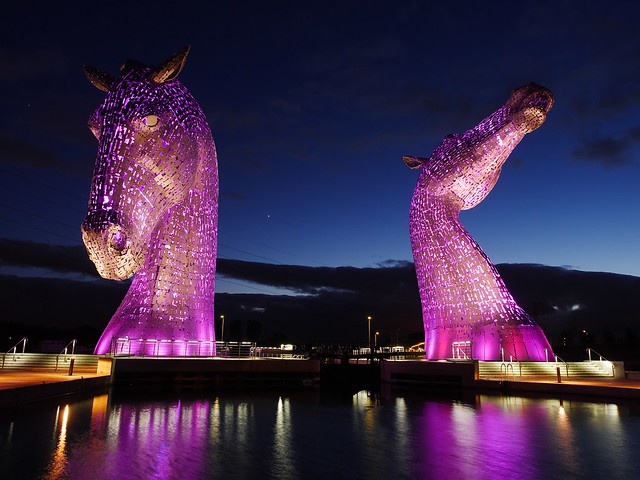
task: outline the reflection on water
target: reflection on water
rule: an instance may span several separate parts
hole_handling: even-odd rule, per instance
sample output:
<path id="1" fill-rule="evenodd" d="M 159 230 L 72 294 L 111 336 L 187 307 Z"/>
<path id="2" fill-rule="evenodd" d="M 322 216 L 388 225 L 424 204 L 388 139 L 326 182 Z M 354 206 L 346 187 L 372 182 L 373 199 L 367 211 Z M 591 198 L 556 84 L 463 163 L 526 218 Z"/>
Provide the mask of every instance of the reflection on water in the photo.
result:
<path id="1" fill-rule="evenodd" d="M 67 464 L 66 441 L 66 436 L 69 413 L 69 405 L 64 405 L 62 412 L 62 419 L 58 422 L 60 418 L 60 408 L 59 406 L 56 412 L 56 430 L 58 423 L 60 424 L 57 443 L 47 470 L 45 477 L 48 480 L 55 480 L 63 477 Z"/>
<path id="2" fill-rule="evenodd" d="M 3 412 L 0 418 L 0 479 L 14 479 L 256 479 L 350 479 L 511 478 L 526 479 L 549 478 L 640 478 L 640 464 L 634 458 L 640 447 L 640 411 L 633 405 L 478 395 L 463 400 L 437 399 L 417 394 L 373 395 L 365 391 L 352 396 L 307 392 L 284 395 L 256 394 L 179 395 L 150 399 L 102 395 L 70 403 L 40 405 L 25 413 Z"/>

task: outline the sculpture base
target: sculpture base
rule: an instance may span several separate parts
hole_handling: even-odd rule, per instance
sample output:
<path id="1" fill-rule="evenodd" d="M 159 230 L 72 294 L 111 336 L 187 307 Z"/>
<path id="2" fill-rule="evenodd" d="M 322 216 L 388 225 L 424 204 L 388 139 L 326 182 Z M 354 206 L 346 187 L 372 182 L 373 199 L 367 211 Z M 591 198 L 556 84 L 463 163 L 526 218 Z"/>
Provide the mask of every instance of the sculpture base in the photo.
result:
<path id="1" fill-rule="evenodd" d="M 450 327 L 442 327 L 425 331 L 425 358 L 431 360 L 437 360 L 454 358 L 490 361 L 507 361 L 511 360 L 526 361 L 548 361 L 554 358 L 552 349 L 541 328 L 536 324 L 527 325 L 491 324 L 477 327 L 465 325 Z"/>
<path id="2" fill-rule="evenodd" d="M 133 339 L 126 337 L 121 338 L 113 338 L 111 342 L 99 342 L 95 349 L 94 354 L 98 355 L 107 354 L 111 354 L 154 357 L 211 357 L 216 356 L 216 344 L 215 340 L 176 340 L 154 339 Z"/>

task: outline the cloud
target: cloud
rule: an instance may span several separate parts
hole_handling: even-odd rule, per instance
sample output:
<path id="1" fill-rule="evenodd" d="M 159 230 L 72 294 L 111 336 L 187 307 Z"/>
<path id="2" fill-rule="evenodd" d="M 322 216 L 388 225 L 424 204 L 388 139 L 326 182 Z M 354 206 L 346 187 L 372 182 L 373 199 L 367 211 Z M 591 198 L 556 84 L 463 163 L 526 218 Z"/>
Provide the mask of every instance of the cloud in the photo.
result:
<path id="1" fill-rule="evenodd" d="M 264 344 L 279 338 L 298 343 L 367 343 L 367 316 L 372 316 L 372 330 L 380 332 L 382 342 L 394 342 L 396 337 L 405 342 L 420 341 L 423 333 L 421 309 L 414 269 L 412 263 L 390 261 L 377 268 L 339 267 L 335 268 L 282 265 L 218 259 L 218 275 L 262 285 L 292 290 L 304 295 L 233 294 L 216 293 L 215 306 L 216 317 L 225 314 L 226 332 L 236 331 L 242 338 L 224 337 L 228 340 L 247 339 L 248 325 L 260 325 L 260 342 Z M 0 264 L 43 267 L 60 272 L 85 272 L 97 281 L 79 281 L 62 278 L 0 276 L 0 286 L 7 301 L 3 309 L 3 321 L 28 324 L 61 323 L 71 326 L 92 325 L 99 330 L 103 329 L 125 294 L 128 284 L 98 280 L 82 246 L 65 247 L 6 240 L 0 240 Z M 627 328 L 637 328 L 637 292 L 640 288 L 640 278 L 607 273 L 574 271 L 568 268 L 539 265 L 505 264 L 496 266 L 507 286 L 521 306 L 538 320 L 553 344 L 569 330 L 579 332 L 588 328 L 594 338 L 601 334 L 606 319 L 616 319 L 607 323 L 616 336 L 621 336 Z"/>
<path id="2" fill-rule="evenodd" d="M 343 267 L 314 267 L 291 265 L 280 265 L 219 258 L 217 264 L 217 273 L 223 276 L 256 284 L 291 290 L 300 294 L 320 296 L 329 292 L 339 292 L 352 295 L 359 295 L 363 292 L 380 297 L 402 295 L 408 292 L 417 293 L 414 265 L 408 262 L 394 261 L 386 262 L 383 267 L 369 268 Z M 67 246 L 51 245 L 28 241 L 5 239 L 0 239 L 0 264 L 13 267 L 46 269 L 52 272 L 70 274 L 78 273 L 88 275 L 94 279 L 98 278 L 94 265 L 90 261 L 83 246 Z"/>
<path id="3" fill-rule="evenodd" d="M 366 337 L 366 317 L 370 315 L 375 319 L 374 327 L 389 336 L 400 328 L 403 335 L 420 331 L 421 325 L 419 300 L 413 264 L 405 262 L 392 262 L 385 268 L 325 267 L 310 267 L 290 265 L 277 265 L 236 260 L 218 259 L 218 275 L 262 285 L 288 289 L 304 295 L 225 294 L 216 294 L 216 312 L 223 313 L 229 321 L 262 322 L 265 337 L 281 332 L 298 341 L 363 341 Z M 74 319 L 66 318 L 71 322 L 96 321 L 102 329 L 106 323 L 103 311 L 115 311 L 124 294 L 126 285 L 103 281 L 79 282 L 63 278 L 39 278 L 0 276 L 0 287 L 13 301 L 6 318 L 10 321 L 18 321 L 23 318 L 34 324 L 39 317 L 50 318 L 47 307 L 53 301 L 46 285 L 54 286 L 60 296 L 56 301 L 56 311 L 61 310 L 59 306 L 68 303 Z M 83 246 L 54 246 L 32 242 L 1 239 L 0 244 L 0 264 L 6 266 L 44 268 L 56 273 L 85 273 L 92 279 L 99 280 Z M 100 316 L 95 316 L 93 306 L 105 285 L 111 290 L 106 300 L 110 307 L 102 310 Z M 79 284 L 92 292 L 81 296 L 76 294 Z M 114 288 L 121 293 L 120 297 L 113 294 Z M 32 301 L 23 300 L 26 294 Z"/>
<path id="4" fill-rule="evenodd" d="M 50 327 L 74 328 L 81 326 L 92 326 L 100 330 L 104 328 L 125 294 L 128 285 L 123 283 L 103 281 L 90 282 L 65 279 L 56 279 L 41 277 L 24 277 L 0 275 L 0 287 L 4 295 L 2 322 Z M 18 331 L 17 335 L 26 334 Z"/>
<path id="5" fill-rule="evenodd" d="M 37 268 L 43 268 L 56 273 L 77 273 L 92 276 L 95 280 L 99 278 L 94 266 L 89 259 L 84 246 L 68 246 L 54 245 L 22 240 L 0 239 L 0 265 L 26 268 L 30 267 Z"/>
<path id="6" fill-rule="evenodd" d="M 583 142 L 582 146 L 574 150 L 573 154 L 573 158 L 580 161 L 598 163 L 613 167 L 629 165 L 636 162 L 632 152 L 633 148 L 637 146 L 640 141 L 640 127 L 635 127 L 625 131 L 622 135 L 616 136 L 598 138 Z"/>
<path id="7" fill-rule="evenodd" d="M 507 286 L 517 301 L 526 311 L 534 316 L 552 343 L 559 342 L 566 331 L 580 332 L 584 329 L 591 330 L 596 343 L 604 328 L 609 328 L 620 338 L 627 329 L 638 329 L 637 312 L 639 307 L 637 293 L 640 288 L 640 278 L 626 275 L 598 272 L 582 272 L 563 267 L 555 267 L 540 265 L 514 264 L 502 264 L 497 267 Z M 574 305 L 580 305 L 580 309 L 574 309 Z"/>
<path id="8" fill-rule="evenodd" d="M 303 294 L 319 295 L 328 291 L 343 292 L 357 292 L 366 291 L 376 295 L 392 294 L 407 290 L 416 290 L 415 271 L 412 263 L 406 262 L 392 262 L 390 266 L 371 268 L 341 267 L 315 267 L 288 265 L 276 265 L 263 263 L 224 259 L 219 259 L 218 272 L 226 276 L 268 286 L 290 289 Z"/>
<path id="9" fill-rule="evenodd" d="M 244 192 L 233 190 L 221 190 L 220 193 L 220 197 L 223 198 L 233 200 L 240 202 L 246 202 L 247 200 L 247 196 Z"/>

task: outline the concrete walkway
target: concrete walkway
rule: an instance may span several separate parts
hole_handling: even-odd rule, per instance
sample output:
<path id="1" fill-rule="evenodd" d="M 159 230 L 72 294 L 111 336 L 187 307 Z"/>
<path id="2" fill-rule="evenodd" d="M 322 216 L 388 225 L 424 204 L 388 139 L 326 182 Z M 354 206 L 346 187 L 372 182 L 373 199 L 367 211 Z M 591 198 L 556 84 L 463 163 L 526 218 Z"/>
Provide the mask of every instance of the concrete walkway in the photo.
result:
<path id="1" fill-rule="evenodd" d="M 60 371 L 56 372 L 34 371 L 0 371 L 0 390 L 4 390 L 45 384 L 65 382 L 108 376 L 109 375 L 99 375 L 96 373 L 87 373 L 83 372 L 75 373 L 70 377 L 67 372 Z"/>
<path id="2" fill-rule="evenodd" d="M 597 397 L 605 397 L 640 400 L 640 380 L 612 378 L 583 378 L 569 379 L 563 378 L 560 384 L 555 377 L 524 377 L 510 376 L 501 378 L 495 377 L 486 377 L 476 381 L 476 386 L 481 389 L 499 390 L 504 393 L 526 393 L 563 394 Z"/>
<path id="3" fill-rule="evenodd" d="M 510 376 L 506 378 L 497 377 L 483 378 L 483 380 L 501 381 L 506 380 L 531 383 L 579 385 L 588 385 L 598 387 L 608 387 L 634 389 L 640 390 L 640 380 L 605 378 L 590 378 L 568 379 L 563 376 L 561 383 L 558 383 L 556 377 L 543 377 L 539 378 L 533 377 L 524 377 Z"/>
<path id="4" fill-rule="evenodd" d="M 42 400 L 87 392 L 108 386 L 111 382 L 110 375 L 80 372 L 71 376 L 67 373 L 59 372 L 35 371 L 0 371 L 0 408 L 14 408 Z"/>

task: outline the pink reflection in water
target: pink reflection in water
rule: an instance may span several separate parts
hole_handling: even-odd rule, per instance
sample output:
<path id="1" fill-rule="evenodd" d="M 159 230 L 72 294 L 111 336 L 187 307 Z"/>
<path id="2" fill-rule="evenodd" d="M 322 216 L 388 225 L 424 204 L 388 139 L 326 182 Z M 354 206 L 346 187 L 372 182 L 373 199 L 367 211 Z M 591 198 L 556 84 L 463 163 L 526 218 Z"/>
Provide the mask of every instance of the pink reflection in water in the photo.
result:
<path id="1" fill-rule="evenodd" d="M 640 466 L 633 460 L 640 445 L 640 416 L 632 409 L 620 409 L 617 405 L 585 402 L 481 396 L 461 401 L 426 399 L 422 396 L 375 396 L 362 392 L 352 397 L 319 394 L 281 395 L 224 395 L 150 401 L 102 399 L 69 405 L 64 415 L 64 404 L 56 411 L 38 412 L 12 420 L 0 418 L 0 478 L 131 479 L 271 478 L 276 479 L 398 479 L 465 478 L 484 479 L 507 478 L 640 478 Z M 47 438 L 47 447 L 37 446 L 40 438 Z"/>
<path id="2" fill-rule="evenodd" d="M 106 434 L 100 440 L 100 455 L 96 455 L 96 445 L 77 445 L 69 464 L 68 470 L 73 478 L 111 478 L 115 479 L 154 478 L 160 479 L 183 478 L 206 478 L 206 461 L 202 453 L 206 451 L 209 440 L 211 401 L 201 401 L 184 404 L 179 401 L 169 404 L 151 404 L 119 405 L 110 410 Z"/>

